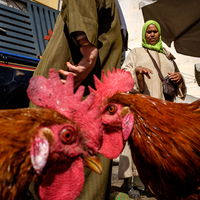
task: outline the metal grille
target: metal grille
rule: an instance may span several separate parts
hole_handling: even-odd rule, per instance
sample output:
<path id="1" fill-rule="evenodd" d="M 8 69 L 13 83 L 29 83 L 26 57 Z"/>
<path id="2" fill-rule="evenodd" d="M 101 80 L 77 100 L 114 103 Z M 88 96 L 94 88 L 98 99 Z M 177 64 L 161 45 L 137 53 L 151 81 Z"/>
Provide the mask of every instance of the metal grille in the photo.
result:
<path id="1" fill-rule="evenodd" d="M 48 41 L 44 39 L 50 29 L 53 30 L 59 11 L 50 8 L 27 0 L 18 1 L 22 5 L 26 5 L 26 9 L 19 10 L 2 4 L 0 4 L 0 51 L 3 51 L 15 54 L 29 57 L 36 58 L 40 55 L 42 55 L 47 45 Z"/>

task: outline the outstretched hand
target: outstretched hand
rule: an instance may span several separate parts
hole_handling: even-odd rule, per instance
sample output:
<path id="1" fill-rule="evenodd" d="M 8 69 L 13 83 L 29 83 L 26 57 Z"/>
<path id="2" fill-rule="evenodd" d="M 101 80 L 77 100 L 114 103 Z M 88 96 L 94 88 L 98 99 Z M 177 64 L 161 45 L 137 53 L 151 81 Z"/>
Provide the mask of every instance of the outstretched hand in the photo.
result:
<path id="1" fill-rule="evenodd" d="M 65 71 L 60 69 L 59 72 L 61 74 L 64 76 L 68 76 L 70 72 L 72 72 L 74 76 L 74 88 L 77 88 L 81 83 L 88 75 L 93 68 L 95 66 L 98 55 L 98 50 L 94 45 L 90 44 L 86 45 L 88 46 L 84 46 L 80 47 L 80 50 L 83 56 L 83 57 L 80 62 L 76 65 L 72 65 L 71 63 L 67 62 L 66 64 L 69 70 L 70 71 Z M 62 79 L 61 78 L 61 82 L 64 83 L 67 81 Z"/>
<path id="2" fill-rule="evenodd" d="M 137 75 L 138 74 L 144 74 L 150 79 L 151 78 L 149 74 L 153 74 L 153 71 L 147 68 L 143 67 L 139 66 L 141 67 L 137 67 L 135 70 Z"/>

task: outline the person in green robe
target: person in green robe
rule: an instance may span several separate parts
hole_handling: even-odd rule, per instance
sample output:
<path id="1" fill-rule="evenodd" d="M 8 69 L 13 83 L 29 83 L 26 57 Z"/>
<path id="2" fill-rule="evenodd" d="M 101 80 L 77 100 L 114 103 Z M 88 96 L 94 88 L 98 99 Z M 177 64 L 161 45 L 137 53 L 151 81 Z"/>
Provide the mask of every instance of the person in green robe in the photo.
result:
<path id="1" fill-rule="evenodd" d="M 48 78 L 49 69 L 53 68 L 60 72 L 66 78 L 69 72 L 73 72 L 75 79 L 75 87 L 78 87 L 80 84 L 86 86 L 86 96 L 88 93 L 88 85 L 94 88 L 93 74 L 95 74 L 100 80 L 102 69 L 107 73 L 108 68 L 111 72 L 114 67 L 120 69 L 122 52 L 122 39 L 118 12 L 115 0 L 86 0 L 82 1 L 74 0 L 63 0 L 62 8 L 56 22 L 52 36 L 33 75 L 33 76 L 40 75 Z"/>
<path id="2" fill-rule="evenodd" d="M 122 39 L 119 16 L 115 0 L 63 0 L 62 8 L 55 25 L 52 36 L 33 75 L 33 76 L 40 75 L 48 78 L 49 71 L 50 67 L 55 69 L 60 73 L 63 84 L 65 83 L 65 79 L 69 72 L 74 73 L 75 89 L 80 85 L 84 85 L 86 89 L 85 95 L 89 94 L 88 85 L 94 88 L 93 74 L 95 74 L 100 80 L 102 71 L 106 73 L 108 68 L 111 72 L 113 68 L 120 68 L 122 55 Z M 80 200 L 105 200 L 109 198 L 111 179 L 111 161 L 100 154 L 98 154 L 103 166 L 103 175 L 98 175 L 85 167 L 85 183 L 81 193 L 77 199 Z M 30 102 L 30 107 L 35 107 L 35 105 Z"/>

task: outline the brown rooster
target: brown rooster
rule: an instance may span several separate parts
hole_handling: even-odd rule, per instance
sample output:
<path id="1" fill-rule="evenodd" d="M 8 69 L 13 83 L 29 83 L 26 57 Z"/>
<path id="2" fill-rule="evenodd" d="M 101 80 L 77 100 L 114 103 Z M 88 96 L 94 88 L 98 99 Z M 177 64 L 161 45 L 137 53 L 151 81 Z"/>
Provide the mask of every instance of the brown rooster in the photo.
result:
<path id="1" fill-rule="evenodd" d="M 85 87 L 81 85 L 78 89 L 74 95 L 74 79 L 72 74 L 68 75 L 67 79 L 65 84 L 62 83 L 58 74 L 55 69 L 49 69 L 49 79 L 39 75 L 31 78 L 29 86 L 27 92 L 29 99 L 36 105 L 40 107 L 53 109 L 59 112 L 68 118 L 78 123 L 84 132 L 84 136 L 86 145 L 91 154 L 96 154 L 101 145 L 102 133 L 102 124 L 101 117 L 97 118 L 99 115 L 99 108 L 93 104 L 94 99 L 96 95 L 94 93 L 90 94 L 84 101 L 81 101 L 84 93 Z"/>
<path id="2" fill-rule="evenodd" d="M 113 128 L 117 126 L 123 136 L 125 131 L 127 135 L 132 128 L 132 133 L 128 140 L 132 152 L 132 156 L 138 170 L 141 179 L 145 186 L 156 196 L 161 200 L 196 199 L 200 199 L 199 193 L 200 181 L 200 100 L 197 101 L 191 104 L 183 104 L 174 103 L 139 94 L 118 93 L 108 99 L 109 90 L 107 86 L 110 81 L 107 79 L 107 83 L 97 84 L 96 97 L 95 102 L 100 102 L 102 98 L 98 98 L 102 91 L 107 95 L 101 103 L 102 109 L 102 121 L 105 129 Z M 114 73 L 110 82 L 113 82 L 113 79 L 119 79 L 119 82 L 112 86 L 115 88 L 121 87 L 121 81 L 118 75 Z M 125 129 L 123 125 L 126 122 Z M 128 86 L 130 83 L 126 82 Z"/>
<path id="3" fill-rule="evenodd" d="M 130 134 L 133 127 L 133 117 L 132 113 L 128 112 L 128 108 L 125 108 L 123 114 L 123 120 L 121 116 L 114 115 L 112 119 L 111 119 L 113 123 L 109 123 L 109 119 L 102 121 L 103 129 L 103 136 L 101 146 L 99 150 L 99 153 L 108 158 L 111 159 L 117 158 L 122 151 L 123 150 L 125 141 L 127 140 Z M 112 74 L 108 69 L 107 71 L 108 79 L 103 71 L 102 74 L 103 83 L 94 75 L 95 84 L 96 90 L 89 88 L 91 93 L 95 93 L 95 99 L 92 107 L 98 106 L 100 110 L 100 116 L 104 112 L 103 108 L 108 98 L 115 94 L 117 92 L 127 92 L 131 90 L 134 86 L 134 82 L 130 73 L 123 70 L 117 69 L 116 72 L 114 67 Z"/>
<path id="4" fill-rule="evenodd" d="M 63 86 L 57 73 L 54 69 L 50 69 L 49 74 L 49 80 L 41 76 L 37 76 L 31 79 L 29 87 L 27 91 L 29 97 L 32 102 L 37 105 L 41 107 L 50 108 L 58 111 L 64 115 L 70 118 L 71 112 L 75 112 L 80 115 L 80 122 L 83 120 L 82 123 L 86 121 L 85 125 L 86 127 L 88 123 L 95 124 L 91 122 L 94 121 L 96 115 L 100 116 L 102 111 L 102 107 L 107 99 L 119 91 L 123 92 L 127 92 L 133 88 L 133 80 L 131 74 L 127 72 L 118 69 L 115 74 L 115 68 L 112 74 L 108 69 L 108 79 L 103 71 L 102 77 L 104 82 L 103 89 L 101 86 L 102 84 L 96 76 L 94 76 L 96 89 L 98 87 L 98 93 L 90 87 L 90 96 L 96 94 L 92 105 L 89 113 L 87 110 L 87 117 L 82 114 L 84 108 L 81 104 L 74 105 L 74 98 L 69 98 L 73 91 L 70 90 L 70 95 L 69 92 L 69 87 L 72 88 L 73 87 L 71 79 L 71 76 L 67 78 L 67 81 Z M 129 137 L 132 129 L 126 126 L 126 123 L 124 123 L 124 130 L 130 130 L 128 131 L 124 131 L 121 135 L 121 125 L 115 127 L 115 125 L 111 128 L 110 126 L 106 127 L 104 123 L 103 138 L 102 136 L 102 132 L 100 134 L 97 130 L 102 131 L 101 121 L 101 116 L 98 119 L 98 126 L 91 128 L 91 130 L 88 134 L 83 136 L 88 139 L 85 141 L 88 148 L 91 149 L 91 145 L 95 145 L 95 149 L 99 151 L 102 155 L 110 159 L 116 158 L 120 154 L 123 149 L 125 140 Z M 79 91 L 83 94 L 84 90 L 84 86 L 80 86 L 77 92 Z M 76 109 L 80 107 L 81 113 L 77 113 Z M 125 118 L 129 119 L 133 116 L 128 114 Z M 97 151 L 91 150 L 95 153 Z M 101 110 L 99 115 L 99 109 Z M 118 87 L 115 86 L 118 84 Z M 121 84 L 119 85 L 119 81 Z"/>
<path id="5" fill-rule="evenodd" d="M 139 94 L 134 94 L 118 93 L 108 100 L 108 108 L 113 105 L 113 110 L 120 106 L 128 106 L 133 114 L 134 116 L 134 126 L 129 143 L 131 150 L 133 159 L 143 183 L 160 199 L 174 199 L 186 198 L 191 199 L 195 196 L 189 196 L 199 192 L 200 180 L 200 99 L 192 104 L 174 103 Z M 197 195 L 195 199 L 199 199 Z M 115 113 L 115 110 L 111 114 Z"/>
<path id="6" fill-rule="evenodd" d="M 79 200 L 87 193 L 88 189 L 95 188 L 96 192 L 94 192 L 89 198 L 93 200 L 98 193 L 98 191 L 104 193 L 106 188 L 109 176 L 110 170 L 110 159 L 117 157 L 122 150 L 124 145 L 124 141 L 128 138 L 131 132 L 131 128 L 127 127 L 125 122 L 124 127 L 130 129 L 129 134 L 125 134 L 122 136 L 120 127 L 108 128 L 103 129 L 103 139 L 101 134 L 97 135 L 95 129 L 100 130 L 100 127 L 92 127 L 90 132 L 86 135 L 84 135 L 86 145 L 90 151 L 92 145 L 96 144 L 96 141 L 100 142 L 94 146 L 99 146 L 99 152 L 104 156 L 98 155 L 101 160 L 103 165 L 103 173 L 101 177 L 94 176 L 87 170 L 85 170 L 85 174 L 86 180 L 84 185 L 84 189 L 78 198 Z M 54 109 L 58 111 L 64 115 L 70 118 L 71 112 L 76 112 L 77 108 L 82 106 L 78 104 L 74 106 L 74 98 L 68 98 L 69 94 L 68 88 L 71 87 L 68 81 L 70 77 L 67 77 L 67 81 L 63 86 L 58 75 L 55 70 L 51 69 L 49 73 L 49 80 L 41 76 L 37 76 L 31 79 L 28 91 L 28 95 L 31 101 L 35 104 L 41 107 L 50 108 Z M 108 98 L 110 94 L 111 96 L 118 91 L 126 92 L 132 89 L 133 85 L 131 74 L 125 72 L 117 71 L 120 75 L 118 80 L 113 79 L 114 82 L 109 84 L 107 88 L 109 94 L 105 95 L 104 91 L 101 91 L 101 94 L 98 96 L 100 101 L 101 102 L 95 103 L 94 102 L 92 107 L 88 113 L 90 113 L 95 116 L 96 116 L 94 109 L 96 107 L 104 101 L 104 97 Z M 95 118 L 89 115 L 85 116 L 82 111 L 80 114 L 80 123 L 86 126 L 92 122 Z M 116 90 L 112 87 L 120 80 L 122 81 L 121 87 Z M 131 80 L 129 86 L 124 86 L 123 81 Z M 104 73 L 103 78 L 105 83 L 107 79 Z M 112 74 L 108 72 L 109 77 L 112 78 Z M 82 90 L 80 89 L 84 86 L 80 86 L 78 90 Z M 68 110 L 69 107 L 71 111 L 70 113 Z M 101 121 L 101 117 L 97 120 Z M 110 158 L 108 160 L 104 157 Z M 95 100 L 99 99 L 95 97 Z M 93 149 L 92 152 L 95 153 Z M 83 105 L 82 110 L 83 112 Z M 73 91 L 70 92 L 73 93 Z M 103 184 L 103 186 L 100 185 Z"/>
<path id="7" fill-rule="evenodd" d="M 97 172 L 101 173 L 101 166 L 89 155 L 96 153 L 99 147 L 99 138 L 101 138 L 101 119 L 96 120 L 97 108 L 89 111 L 94 99 L 94 95 L 90 95 L 87 99 L 81 102 L 84 91 L 83 87 L 74 94 L 73 92 L 73 76 L 69 74 L 68 81 L 68 92 L 65 93 L 68 97 L 70 104 L 64 108 L 65 115 L 51 109 L 35 108 L 31 108 L 11 110 L 0 110 L 0 126 L 1 124 L 0 136 L 0 199 L 5 200 L 15 200 L 26 199 L 29 184 L 32 180 L 36 180 L 39 186 L 35 189 L 41 200 L 53 200 L 68 199 L 75 200 L 81 191 L 84 183 L 84 173 L 83 164 L 87 165 L 92 162 Z M 51 99 L 46 99 L 45 103 L 47 103 L 59 105 L 59 101 L 53 102 L 53 94 L 48 93 Z M 96 136 L 97 141 L 91 140 L 89 136 L 91 133 Z M 84 120 L 88 120 L 89 116 L 91 120 L 87 127 Z M 42 101 L 46 94 L 45 92 L 43 97 L 41 94 L 39 101 Z M 30 95 L 33 88 L 29 88 L 29 95 Z M 43 84 L 41 87 L 45 87 Z"/>

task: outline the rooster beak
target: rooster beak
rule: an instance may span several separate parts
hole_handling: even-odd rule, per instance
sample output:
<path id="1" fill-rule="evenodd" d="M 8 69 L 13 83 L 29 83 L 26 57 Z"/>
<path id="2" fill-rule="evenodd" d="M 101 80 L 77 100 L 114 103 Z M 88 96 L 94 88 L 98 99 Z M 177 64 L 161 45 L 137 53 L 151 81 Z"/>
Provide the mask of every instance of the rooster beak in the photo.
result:
<path id="1" fill-rule="evenodd" d="M 98 157 L 94 156 L 89 156 L 83 155 L 83 159 L 84 165 L 85 166 L 89 167 L 91 170 L 100 175 L 102 174 L 102 166 L 101 162 Z"/>

